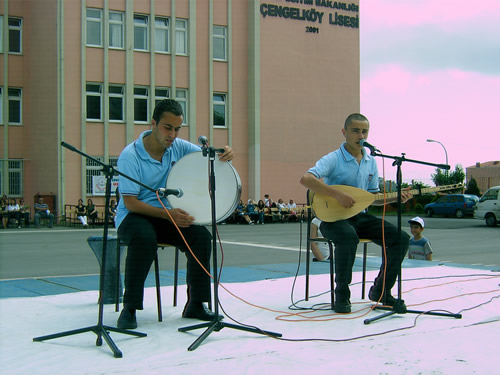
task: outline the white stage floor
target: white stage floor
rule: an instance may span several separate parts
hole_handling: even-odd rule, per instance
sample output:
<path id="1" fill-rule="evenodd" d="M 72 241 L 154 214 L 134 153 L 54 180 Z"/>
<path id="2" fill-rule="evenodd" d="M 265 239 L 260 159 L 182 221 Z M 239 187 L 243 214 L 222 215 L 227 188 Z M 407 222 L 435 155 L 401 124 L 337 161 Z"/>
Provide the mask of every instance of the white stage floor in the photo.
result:
<path id="1" fill-rule="evenodd" d="M 500 332 L 500 274 L 491 271 L 443 266 L 404 269 L 403 297 L 409 309 L 423 311 L 436 309 L 462 314 L 462 319 L 413 314 L 396 314 L 365 326 L 364 319 L 382 315 L 383 311 L 370 311 L 371 301 L 360 299 L 360 284 L 352 285 L 353 313 L 340 315 L 328 310 L 314 312 L 289 310 L 293 278 L 230 284 L 225 286 L 240 298 L 269 310 L 247 305 L 220 288 L 220 298 L 225 312 L 240 322 L 283 334 L 283 339 L 300 341 L 284 341 L 230 328 L 211 333 L 194 352 L 186 350 L 205 330 L 200 328 L 183 334 L 178 328 L 201 323 L 195 320 L 182 319 L 181 314 L 185 299 L 185 286 L 180 287 L 178 307 L 171 307 L 172 287 L 163 287 L 163 322 L 157 322 L 155 289 L 146 288 L 145 310 L 138 312 L 138 332 L 146 333 L 148 337 L 140 338 L 111 332 L 111 338 L 123 353 L 123 358 L 116 359 L 106 342 L 97 348 L 95 333 L 86 333 L 40 342 L 32 342 L 35 337 L 96 325 L 98 316 L 97 292 L 93 291 L 38 297 L 0 299 L 0 353 L 1 373 L 7 375 L 70 374 L 260 374 L 469 374 L 500 374 L 499 344 Z M 311 276 L 311 294 L 324 293 L 328 284 L 328 275 Z M 118 315 L 110 304 L 104 307 L 104 325 L 115 326 Z M 298 304 L 304 307 L 329 302 L 329 293 Z M 304 297 L 304 277 L 299 277 L 295 285 L 295 302 Z M 376 273 L 372 270 L 368 275 L 369 287 Z M 353 282 L 360 282 L 361 273 L 354 273 Z M 227 316 L 224 322 L 233 323 Z"/>

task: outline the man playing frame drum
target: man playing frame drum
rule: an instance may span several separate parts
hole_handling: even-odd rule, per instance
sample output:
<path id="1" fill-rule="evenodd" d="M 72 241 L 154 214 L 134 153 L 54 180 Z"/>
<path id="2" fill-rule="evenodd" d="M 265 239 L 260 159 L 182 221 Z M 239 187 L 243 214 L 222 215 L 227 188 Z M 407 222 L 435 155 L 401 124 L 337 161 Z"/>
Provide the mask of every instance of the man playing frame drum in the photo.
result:
<path id="1" fill-rule="evenodd" d="M 188 300 L 183 311 L 182 317 L 210 321 L 215 319 L 214 313 L 207 308 L 204 303 L 210 300 L 210 277 L 197 262 L 187 247 L 171 220 L 175 221 L 193 252 L 208 271 L 211 252 L 211 235 L 204 226 L 193 224 L 195 218 L 181 208 L 171 208 L 166 198 L 162 198 L 163 203 L 167 208 L 172 220 L 161 204 L 155 193 L 121 176 L 119 176 L 119 190 L 121 197 L 117 210 L 116 225 L 120 239 L 128 246 L 125 268 L 125 289 L 123 302 L 124 306 L 117 323 L 117 328 L 132 329 L 137 327 L 136 310 L 143 310 L 144 283 L 157 251 L 157 243 L 168 243 L 181 249 L 187 257 L 187 286 Z M 177 137 L 183 120 L 183 111 L 179 103 L 167 98 L 156 105 L 151 123 L 152 129 L 142 133 L 137 140 L 125 147 L 118 160 L 118 170 L 154 189 L 164 188 L 170 171 L 176 162 L 186 155 L 200 150 L 199 146 Z M 223 153 L 219 154 L 219 160 L 228 161 L 233 159 L 233 150 L 225 145 Z"/>

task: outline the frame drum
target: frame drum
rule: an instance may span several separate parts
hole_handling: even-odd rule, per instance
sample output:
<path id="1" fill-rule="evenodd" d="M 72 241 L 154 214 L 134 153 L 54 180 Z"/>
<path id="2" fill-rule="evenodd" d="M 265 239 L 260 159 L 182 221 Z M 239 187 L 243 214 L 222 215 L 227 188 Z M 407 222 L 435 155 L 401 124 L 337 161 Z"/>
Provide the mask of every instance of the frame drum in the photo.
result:
<path id="1" fill-rule="evenodd" d="M 203 225 L 211 224 L 212 220 L 211 203 L 209 181 L 209 157 L 204 157 L 201 151 L 188 154 L 183 157 L 174 164 L 168 176 L 166 184 L 166 189 L 180 189 L 183 193 L 181 197 L 171 195 L 167 196 L 168 203 L 173 208 L 181 208 L 195 218 L 194 224 Z M 237 172 L 229 162 L 223 162 L 215 158 L 214 162 L 216 210 L 216 223 L 220 222 L 224 220 L 232 214 L 236 208 L 239 202 L 241 194 L 241 183 L 240 178 Z"/>

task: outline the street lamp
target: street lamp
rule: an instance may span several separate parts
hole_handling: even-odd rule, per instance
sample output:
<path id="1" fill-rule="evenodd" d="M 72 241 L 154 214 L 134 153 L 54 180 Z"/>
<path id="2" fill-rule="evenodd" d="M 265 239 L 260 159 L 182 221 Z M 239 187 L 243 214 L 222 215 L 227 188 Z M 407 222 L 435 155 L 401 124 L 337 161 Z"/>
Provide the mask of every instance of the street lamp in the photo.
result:
<path id="1" fill-rule="evenodd" d="M 448 157 L 446 149 L 444 145 L 440 142 L 436 140 L 428 139 L 427 138 L 427 142 L 432 142 L 439 143 L 443 148 L 445 152 L 446 160 L 446 165 L 448 165 Z"/>

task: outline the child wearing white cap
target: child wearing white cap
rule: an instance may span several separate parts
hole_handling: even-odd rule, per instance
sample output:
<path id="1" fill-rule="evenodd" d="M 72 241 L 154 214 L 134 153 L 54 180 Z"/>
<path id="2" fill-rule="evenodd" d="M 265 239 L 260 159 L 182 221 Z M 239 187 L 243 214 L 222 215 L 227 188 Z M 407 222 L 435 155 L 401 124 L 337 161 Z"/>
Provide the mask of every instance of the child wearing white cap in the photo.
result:
<path id="1" fill-rule="evenodd" d="M 425 224 L 423 219 L 417 216 L 408 221 L 410 225 L 410 229 L 413 236 L 410 241 L 408 252 L 408 258 L 410 259 L 427 260 L 432 261 L 432 248 L 429 240 L 422 235 L 424 228 Z"/>

